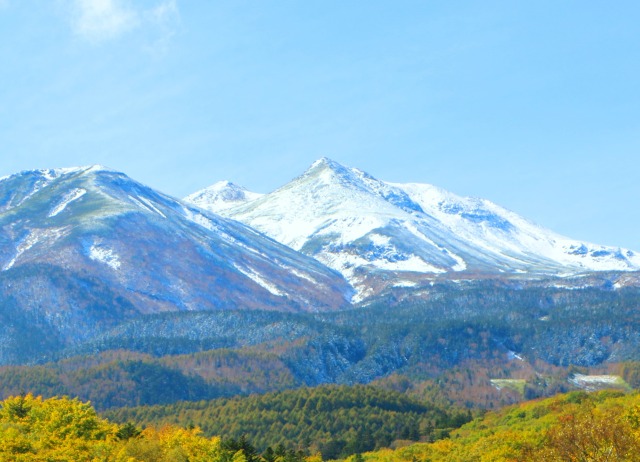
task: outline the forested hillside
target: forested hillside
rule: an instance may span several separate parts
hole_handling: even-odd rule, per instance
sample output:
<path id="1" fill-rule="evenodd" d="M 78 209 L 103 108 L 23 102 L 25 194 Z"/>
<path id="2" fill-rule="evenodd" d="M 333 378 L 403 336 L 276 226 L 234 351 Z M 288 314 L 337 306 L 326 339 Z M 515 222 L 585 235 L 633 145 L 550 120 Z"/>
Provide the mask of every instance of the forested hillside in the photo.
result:
<path id="1" fill-rule="evenodd" d="M 495 408 L 521 400 L 570 390 L 571 368 L 580 367 L 583 373 L 606 371 L 617 363 L 640 357 L 640 312 L 640 290 L 632 288 L 613 290 L 607 287 L 568 290 L 560 288 L 514 287 L 495 282 L 433 285 L 428 300 L 398 302 L 392 297 L 372 305 L 337 313 L 291 313 L 236 311 L 161 313 L 123 322 L 107 334 L 72 349 L 56 361 L 33 366 L 0 366 L 0 388 L 4 396 L 29 391 L 45 396 L 68 395 L 91 401 L 98 409 L 201 400 L 333 383 L 349 385 L 374 382 L 398 388 L 432 400 L 443 398 L 472 407 Z M 497 390 L 495 380 L 519 380 L 515 391 Z"/>
<path id="2" fill-rule="evenodd" d="M 226 439 L 247 437 L 261 451 L 279 446 L 308 453 L 320 452 L 325 459 L 332 459 L 387 446 L 397 440 L 429 441 L 445 437 L 451 429 L 459 426 L 472 417 L 469 411 L 439 407 L 410 398 L 400 393 L 369 386 L 325 386 L 238 398 L 196 402 L 184 402 L 163 406 L 148 406 L 133 408 L 123 408 L 105 413 L 110 419 L 120 422 L 131 421 L 139 425 L 156 425 L 171 424 L 183 426 L 195 425 L 202 429 L 206 435 L 218 435 Z"/>
<path id="3" fill-rule="evenodd" d="M 219 349 L 188 355 L 177 355 L 158 358 L 146 354 L 123 351 L 112 351 L 92 356 L 76 357 L 43 366 L 0 366 L 0 381 L 3 397 L 14 395 L 27 391 L 48 397 L 59 395 L 77 396 L 84 400 L 90 400 L 97 409 L 105 409 L 113 407 L 171 403 L 181 400 L 201 400 L 241 394 L 259 393 L 290 388 L 298 384 L 287 367 L 273 354 L 260 352 Z"/>

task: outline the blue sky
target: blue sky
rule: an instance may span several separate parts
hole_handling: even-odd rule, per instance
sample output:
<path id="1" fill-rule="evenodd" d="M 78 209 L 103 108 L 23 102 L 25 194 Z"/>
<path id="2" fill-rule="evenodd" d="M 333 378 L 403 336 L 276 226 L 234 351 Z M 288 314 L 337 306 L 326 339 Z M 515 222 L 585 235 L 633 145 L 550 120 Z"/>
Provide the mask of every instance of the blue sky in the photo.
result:
<path id="1" fill-rule="evenodd" d="M 258 192 L 268 192 L 292 179 L 323 155 L 388 181 L 432 183 L 459 194 L 484 197 L 569 237 L 640 250 L 640 180 L 640 3 L 626 0 L 608 4 L 592 1 L 342 1 L 49 0 L 0 0 L 0 176 L 27 169 L 103 163 L 146 184 L 179 197 L 225 178 Z"/>

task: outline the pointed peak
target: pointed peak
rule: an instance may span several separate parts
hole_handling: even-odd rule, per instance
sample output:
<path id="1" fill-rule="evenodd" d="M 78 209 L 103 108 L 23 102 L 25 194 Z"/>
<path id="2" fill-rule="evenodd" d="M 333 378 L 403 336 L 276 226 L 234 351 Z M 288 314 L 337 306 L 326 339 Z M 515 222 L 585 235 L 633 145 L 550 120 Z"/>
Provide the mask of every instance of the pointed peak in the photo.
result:
<path id="1" fill-rule="evenodd" d="M 238 185 L 228 180 L 221 180 L 201 190 L 204 191 L 219 192 L 227 190 L 240 191 L 246 191 L 246 188 Z"/>
<path id="2" fill-rule="evenodd" d="M 309 169 L 310 170 L 318 168 L 327 168 L 338 171 L 347 169 L 348 168 L 335 161 L 327 157 L 322 157 L 314 162 Z"/>
<path id="3" fill-rule="evenodd" d="M 328 175 L 333 178 L 344 179 L 348 178 L 351 179 L 354 175 L 354 170 L 326 157 L 323 157 L 313 163 L 302 176 L 305 177 L 318 175 L 323 176 Z"/>
<path id="4" fill-rule="evenodd" d="M 378 180 L 366 173 L 358 169 L 345 166 L 327 157 L 323 157 L 312 164 L 310 168 L 302 175 L 294 181 L 310 181 L 319 182 L 320 184 L 337 186 L 341 187 L 354 188 L 371 193 L 377 194 L 376 190 L 380 188 Z"/>
<path id="5" fill-rule="evenodd" d="M 226 196 L 243 196 L 246 194 L 252 195 L 258 193 L 253 193 L 246 188 L 242 186 L 236 184 L 228 180 L 221 180 L 193 194 L 189 197 L 197 195 L 210 194 Z"/>
<path id="6" fill-rule="evenodd" d="M 254 200 L 262 196 L 262 194 L 252 192 L 241 186 L 227 180 L 222 180 L 211 185 L 184 198 L 186 202 L 191 203 L 208 210 L 216 212 L 244 203 Z"/>

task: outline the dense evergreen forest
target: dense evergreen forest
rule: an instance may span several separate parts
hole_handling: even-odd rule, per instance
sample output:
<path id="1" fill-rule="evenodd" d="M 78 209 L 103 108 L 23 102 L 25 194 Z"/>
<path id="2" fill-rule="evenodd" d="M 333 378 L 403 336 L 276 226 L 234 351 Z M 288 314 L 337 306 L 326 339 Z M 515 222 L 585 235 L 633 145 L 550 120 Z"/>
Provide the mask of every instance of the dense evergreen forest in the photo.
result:
<path id="1" fill-rule="evenodd" d="M 440 407 L 410 398 L 401 393 L 370 386 L 326 386 L 228 399 L 196 402 L 183 402 L 162 406 L 147 406 L 114 410 L 104 414 L 112 420 L 120 422 L 132 421 L 139 425 L 156 425 L 171 424 L 183 426 L 196 425 L 206 434 L 238 439 L 246 435 L 260 451 L 280 446 L 309 453 L 320 452 L 325 459 L 333 459 L 388 446 L 396 440 L 430 441 L 442 438 L 452 429 L 471 419 L 471 412 L 449 407 Z"/>

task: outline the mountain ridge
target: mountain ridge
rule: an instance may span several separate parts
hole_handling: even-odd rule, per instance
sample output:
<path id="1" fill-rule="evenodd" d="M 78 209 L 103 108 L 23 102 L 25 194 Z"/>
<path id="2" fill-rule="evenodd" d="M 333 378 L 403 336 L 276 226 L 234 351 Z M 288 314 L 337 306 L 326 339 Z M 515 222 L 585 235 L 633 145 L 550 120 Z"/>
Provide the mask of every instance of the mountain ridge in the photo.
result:
<path id="1" fill-rule="evenodd" d="M 393 287 L 418 287 L 436 278 L 513 277 L 545 278 L 551 276 L 562 277 L 601 271 L 636 271 L 640 269 L 640 255 L 628 249 L 603 246 L 570 239 L 540 226 L 487 200 L 456 195 L 433 185 L 416 183 L 402 184 L 381 181 L 361 170 L 344 166 L 328 158 L 322 158 L 315 162 L 301 175 L 271 193 L 219 210 L 220 214 L 240 221 L 342 273 L 358 291 L 355 301 L 364 300 Z"/>

